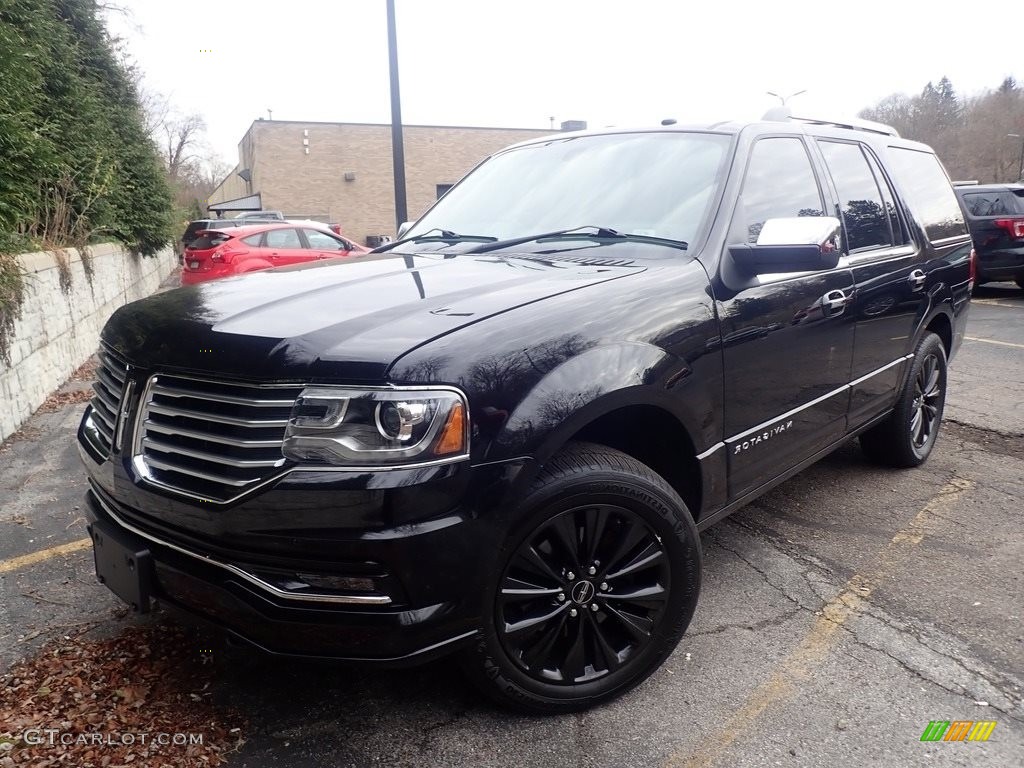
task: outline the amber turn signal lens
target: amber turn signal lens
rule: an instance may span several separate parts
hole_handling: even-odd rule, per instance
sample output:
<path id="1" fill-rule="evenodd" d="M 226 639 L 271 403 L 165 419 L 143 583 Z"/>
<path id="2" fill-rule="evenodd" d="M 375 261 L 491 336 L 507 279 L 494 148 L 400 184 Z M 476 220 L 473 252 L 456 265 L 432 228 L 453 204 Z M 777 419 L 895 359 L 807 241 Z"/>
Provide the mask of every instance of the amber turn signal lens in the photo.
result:
<path id="1" fill-rule="evenodd" d="M 466 422 L 464 406 L 462 402 L 456 402 L 452 407 L 445 425 L 436 444 L 435 454 L 441 456 L 464 451 L 465 447 L 465 428 Z"/>

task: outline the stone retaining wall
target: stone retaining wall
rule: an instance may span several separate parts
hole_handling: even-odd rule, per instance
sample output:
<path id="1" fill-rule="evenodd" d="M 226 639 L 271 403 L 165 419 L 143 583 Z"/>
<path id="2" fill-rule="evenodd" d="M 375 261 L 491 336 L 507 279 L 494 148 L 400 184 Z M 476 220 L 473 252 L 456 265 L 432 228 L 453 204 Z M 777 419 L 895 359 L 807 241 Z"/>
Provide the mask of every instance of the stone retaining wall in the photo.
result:
<path id="1" fill-rule="evenodd" d="M 176 256 L 169 247 L 154 257 L 136 257 L 113 243 L 90 247 L 92 271 L 91 278 L 87 273 L 80 253 L 74 249 L 26 254 L 19 257 L 25 276 L 25 299 L 8 345 L 9 360 L 0 357 L 0 441 L 10 435 L 96 350 L 101 329 L 112 313 L 122 305 L 151 294 L 178 265 Z"/>

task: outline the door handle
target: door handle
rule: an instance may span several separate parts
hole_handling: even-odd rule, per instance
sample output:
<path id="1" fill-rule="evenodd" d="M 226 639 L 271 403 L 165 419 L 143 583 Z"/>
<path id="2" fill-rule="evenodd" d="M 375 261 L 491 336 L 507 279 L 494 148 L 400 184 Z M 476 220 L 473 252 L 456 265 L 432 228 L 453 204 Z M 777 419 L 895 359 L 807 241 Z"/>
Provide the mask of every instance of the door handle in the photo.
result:
<path id="1" fill-rule="evenodd" d="M 914 269 L 909 275 L 908 280 L 912 291 L 915 292 L 922 290 L 925 286 L 927 278 L 926 274 L 920 269 Z"/>
<path id="2" fill-rule="evenodd" d="M 824 317 L 834 317 L 842 314 L 851 298 L 842 290 L 834 290 L 827 293 L 821 300 Z"/>

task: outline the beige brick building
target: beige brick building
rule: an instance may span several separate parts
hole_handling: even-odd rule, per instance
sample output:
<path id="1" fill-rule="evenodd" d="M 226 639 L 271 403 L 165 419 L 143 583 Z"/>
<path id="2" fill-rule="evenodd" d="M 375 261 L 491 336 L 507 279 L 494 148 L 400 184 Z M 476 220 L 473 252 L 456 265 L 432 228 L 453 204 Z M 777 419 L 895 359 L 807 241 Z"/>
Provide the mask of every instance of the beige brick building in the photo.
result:
<path id="1" fill-rule="evenodd" d="M 239 144 L 239 162 L 209 198 L 210 209 L 230 217 L 238 210 L 279 210 L 291 217 L 310 218 L 339 223 L 347 236 L 363 244 L 369 235 L 395 235 L 395 218 L 391 134 L 390 124 L 331 123 L 255 120 Z M 447 189 L 489 154 L 510 144 L 551 133 L 541 130 L 407 125 L 403 126 L 409 219 L 416 219 Z"/>

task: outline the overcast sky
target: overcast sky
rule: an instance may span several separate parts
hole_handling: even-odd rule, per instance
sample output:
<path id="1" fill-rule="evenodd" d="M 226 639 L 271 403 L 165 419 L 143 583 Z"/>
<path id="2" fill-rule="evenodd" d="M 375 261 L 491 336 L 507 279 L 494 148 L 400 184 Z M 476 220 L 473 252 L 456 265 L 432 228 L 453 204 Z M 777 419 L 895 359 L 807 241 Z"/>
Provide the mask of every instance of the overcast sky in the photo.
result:
<path id="1" fill-rule="evenodd" d="M 757 117 L 778 101 L 764 93 L 808 91 L 790 101 L 795 113 L 849 116 L 893 92 L 917 93 L 927 81 L 949 76 L 960 95 L 995 87 L 1009 74 L 1024 82 L 1019 46 L 993 30 L 1010 18 L 977 5 L 948 13 L 954 6 L 916 0 L 851 0 L 844 3 L 731 0 L 694 3 L 681 0 L 396 0 L 404 123 L 545 128 L 554 120 L 583 119 L 592 127 L 654 124 L 668 116 L 684 122 Z M 203 114 L 212 150 L 233 165 L 237 160 L 237 144 L 252 120 L 273 110 L 273 119 L 352 122 L 390 122 L 385 0 L 173 0 L 116 0 L 127 12 L 109 16 L 110 30 L 123 39 L 151 89 L 169 95 L 178 110 Z"/>

